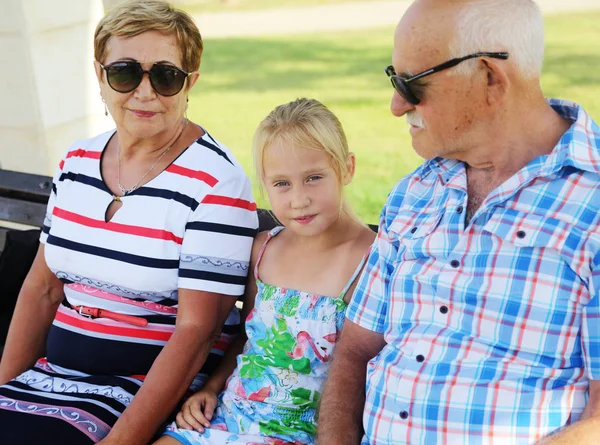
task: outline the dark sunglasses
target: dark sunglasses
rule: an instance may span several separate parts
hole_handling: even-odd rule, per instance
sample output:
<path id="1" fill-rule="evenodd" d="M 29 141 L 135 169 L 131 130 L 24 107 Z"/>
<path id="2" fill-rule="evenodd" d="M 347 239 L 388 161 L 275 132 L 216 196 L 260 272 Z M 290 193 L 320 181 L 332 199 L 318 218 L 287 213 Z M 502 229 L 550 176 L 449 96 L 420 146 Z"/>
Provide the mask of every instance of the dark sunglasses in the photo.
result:
<path id="1" fill-rule="evenodd" d="M 187 78 L 190 74 L 175 66 L 156 63 L 148 70 L 144 70 L 139 62 L 131 61 L 118 61 L 105 66 L 101 64 L 100 65 L 106 72 L 109 86 L 114 90 L 121 93 L 128 93 L 135 90 L 139 86 L 142 81 L 144 74 L 148 74 L 150 82 L 155 92 L 163 96 L 173 96 L 179 93 L 183 87 Z"/>
<path id="2" fill-rule="evenodd" d="M 509 54 L 505 52 L 480 52 L 457 58 L 452 59 L 412 76 L 407 77 L 396 74 L 392 65 L 388 66 L 385 71 L 395 89 L 405 101 L 413 105 L 418 105 L 422 98 L 423 91 L 416 84 L 410 85 L 410 83 L 430 75 L 453 67 L 466 60 L 481 57 L 487 57 L 504 60 L 508 59 Z"/>

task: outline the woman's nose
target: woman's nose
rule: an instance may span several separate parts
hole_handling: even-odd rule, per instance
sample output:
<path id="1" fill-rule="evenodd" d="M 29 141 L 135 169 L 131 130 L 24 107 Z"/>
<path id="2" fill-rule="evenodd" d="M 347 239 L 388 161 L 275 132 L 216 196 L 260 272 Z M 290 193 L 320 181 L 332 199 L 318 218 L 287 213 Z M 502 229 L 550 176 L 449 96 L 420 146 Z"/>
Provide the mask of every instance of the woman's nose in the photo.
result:
<path id="1" fill-rule="evenodd" d="M 153 88 L 150 81 L 149 74 L 144 72 L 141 82 L 138 86 L 135 91 L 135 95 L 138 99 L 145 100 L 152 99 L 156 97 L 156 93 Z"/>

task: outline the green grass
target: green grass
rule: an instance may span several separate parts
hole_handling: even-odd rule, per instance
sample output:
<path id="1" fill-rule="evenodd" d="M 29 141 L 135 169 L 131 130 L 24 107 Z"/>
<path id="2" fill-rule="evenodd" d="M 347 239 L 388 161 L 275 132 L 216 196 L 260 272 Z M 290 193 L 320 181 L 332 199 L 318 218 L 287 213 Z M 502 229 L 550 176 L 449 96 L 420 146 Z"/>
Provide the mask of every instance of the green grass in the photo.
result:
<path id="1" fill-rule="evenodd" d="M 391 59 L 393 28 L 378 30 L 269 38 L 207 40 L 201 70 L 201 77 L 190 98 L 189 118 L 202 125 L 219 140 L 231 148 L 249 175 L 253 178 L 250 148 L 253 133 L 257 125 L 275 106 L 299 97 L 313 97 L 323 102 L 336 113 L 344 125 L 351 150 L 357 154 L 357 171 L 354 182 L 348 187 L 348 196 L 358 214 L 367 222 L 377 222 L 379 213 L 388 193 L 396 182 L 419 165 L 421 161 L 413 151 L 405 120 L 393 117 L 388 110 L 392 91 L 383 69 Z M 583 14 L 546 17 L 547 33 L 546 57 L 542 82 L 546 96 L 565 98 L 579 102 L 596 120 L 600 120 L 600 11 Z M 256 193 L 259 205 L 265 207 L 268 203 Z"/>
<path id="2" fill-rule="evenodd" d="M 211 12 L 242 11 L 281 8 L 318 6 L 320 5 L 359 2 L 365 0 L 229 0 L 225 1 L 217 0 L 200 0 L 196 2 L 179 6 L 183 9 L 193 14 Z"/>

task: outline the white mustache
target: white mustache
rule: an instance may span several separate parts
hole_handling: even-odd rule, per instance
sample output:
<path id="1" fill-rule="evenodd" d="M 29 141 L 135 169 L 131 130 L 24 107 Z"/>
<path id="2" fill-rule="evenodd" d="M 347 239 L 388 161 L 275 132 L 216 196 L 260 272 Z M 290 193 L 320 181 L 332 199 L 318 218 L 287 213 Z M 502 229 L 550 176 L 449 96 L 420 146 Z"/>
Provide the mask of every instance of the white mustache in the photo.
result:
<path id="1" fill-rule="evenodd" d="M 422 118 L 417 112 L 413 110 L 414 111 L 409 111 L 406 115 L 406 119 L 408 124 L 415 127 L 424 128 L 424 123 Z"/>

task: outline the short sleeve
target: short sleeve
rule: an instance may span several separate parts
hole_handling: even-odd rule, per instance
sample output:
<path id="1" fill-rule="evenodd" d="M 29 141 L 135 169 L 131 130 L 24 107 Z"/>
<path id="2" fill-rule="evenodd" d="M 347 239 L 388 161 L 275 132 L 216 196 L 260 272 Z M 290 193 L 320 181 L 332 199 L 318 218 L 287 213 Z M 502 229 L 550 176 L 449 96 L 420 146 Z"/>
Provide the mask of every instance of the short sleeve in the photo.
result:
<path id="1" fill-rule="evenodd" d="M 210 192 L 201 199 L 186 226 L 180 255 L 178 287 L 188 289 L 219 293 L 235 296 L 243 295 L 249 266 L 252 243 L 258 228 L 258 219 L 249 179 L 241 170 L 236 169 L 235 174 L 221 180 Z"/>
<path id="2" fill-rule="evenodd" d="M 584 310 L 582 315 L 581 338 L 586 374 L 590 380 L 600 380 L 600 239 L 593 243 L 595 248 L 592 256 L 591 265 L 591 275 L 589 287 L 590 293 L 590 300 Z"/>
<path id="3" fill-rule="evenodd" d="M 390 250 L 394 249 L 388 237 L 386 222 L 386 208 L 384 208 L 380 222 L 378 233 L 368 258 L 367 263 L 359 281 L 346 313 L 347 319 L 368 330 L 383 334 L 388 311 L 388 305 L 391 262 Z"/>
<path id="4" fill-rule="evenodd" d="M 60 180 L 65 166 L 66 156 L 60 162 L 58 166 L 53 177 L 51 187 L 51 191 L 48 202 L 40 236 L 40 243 L 45 244 L 49 234 L 52 223 L 52 216 L 56 202 L 58 191 L 58 187 L 61 181 Z"/>

